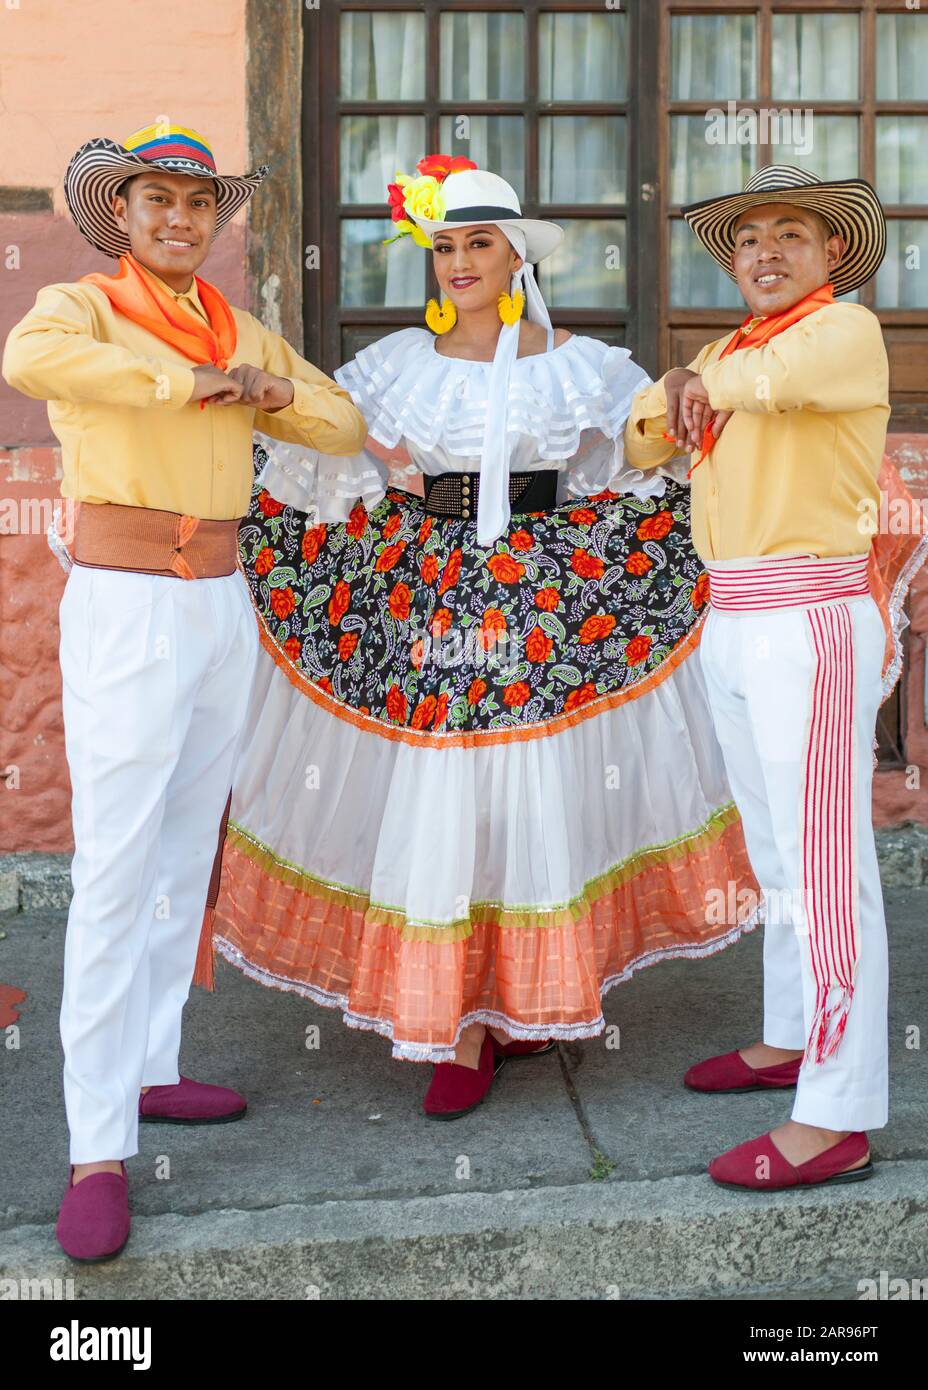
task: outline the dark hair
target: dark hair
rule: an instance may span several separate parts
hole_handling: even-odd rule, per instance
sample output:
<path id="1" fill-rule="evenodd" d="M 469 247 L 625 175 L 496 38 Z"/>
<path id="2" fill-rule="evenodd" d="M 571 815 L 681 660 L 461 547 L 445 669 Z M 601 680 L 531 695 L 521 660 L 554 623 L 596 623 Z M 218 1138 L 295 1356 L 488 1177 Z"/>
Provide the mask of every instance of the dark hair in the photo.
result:
<path id="1" fill-rule="evenodd" d="M 128 202 L 128 189 L 133 180 L 138 175 L 132 175 L 123 180 L 121 184 L 116 188 L 114 196 L 123 196 Z"/>

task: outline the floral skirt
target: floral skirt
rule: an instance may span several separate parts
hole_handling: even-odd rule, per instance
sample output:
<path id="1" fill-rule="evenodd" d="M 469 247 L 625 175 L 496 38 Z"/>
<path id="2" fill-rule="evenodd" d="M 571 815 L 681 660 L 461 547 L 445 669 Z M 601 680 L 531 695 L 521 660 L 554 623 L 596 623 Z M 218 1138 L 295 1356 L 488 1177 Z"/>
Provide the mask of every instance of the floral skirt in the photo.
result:
<path id="1" fill-rule="evenodd" d="M 419 496 L 391 488 L 370 514 L 359 504 L 344 524 L 321 525 L 257 487 L 240 533 L 241 561 L 254 604 L 262 648 L 234 784 L 213 939 L 215 949 L 254 978 L 341 1010 L 345 1023 L 390 1037 L 396 1058 L 448 1061 L 464 1026 L 486 1021 L 518 1038 L 578 1038 L 603 1031 L 602 996 L 610 986 L 659 959 L 717 951 L 752 923 L 709 908 L 712 901 L 740 902 L 756 888 L 712 725 L 696 651 L 707 600 L 707 578 L 690 542 L 688 489 L 670 481 L 659 499 L 604 493 L 542 513 L 514 514 L 506 535 L 489 548 L 477 545 L 475 520 L 429 517 Z"/>

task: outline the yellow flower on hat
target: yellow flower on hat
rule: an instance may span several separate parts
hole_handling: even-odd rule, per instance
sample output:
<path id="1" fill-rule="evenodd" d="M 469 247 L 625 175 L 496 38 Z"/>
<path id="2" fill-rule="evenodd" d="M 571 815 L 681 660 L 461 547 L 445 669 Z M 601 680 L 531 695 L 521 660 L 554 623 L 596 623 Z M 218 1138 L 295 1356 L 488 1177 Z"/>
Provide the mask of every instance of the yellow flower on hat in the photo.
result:
<path id="1" fill-rule="evenodd" d="M 442 221 L 447 207 L 441 191 L 439 179 L 429 174 L 414 177 L 402 174 L 398 171 L 393 184 L 388 186 L 388 191 L 395 234 L 385 245 L 409 233 L 418 245 L 427 249 L 431 248 L 431 239 L 410 217 L 402 214 L 411 214 L 427 220 Z"/>
<path id="2" fill-rule="evenodd" d="M 439 181 L 433 175 L 423 175 L 416 178 L 411 178 L 402 183 L 405 195 L 405 207 L 407 212 L 423 219 L 440 221 L 444 219 L 446 208 Z"/>

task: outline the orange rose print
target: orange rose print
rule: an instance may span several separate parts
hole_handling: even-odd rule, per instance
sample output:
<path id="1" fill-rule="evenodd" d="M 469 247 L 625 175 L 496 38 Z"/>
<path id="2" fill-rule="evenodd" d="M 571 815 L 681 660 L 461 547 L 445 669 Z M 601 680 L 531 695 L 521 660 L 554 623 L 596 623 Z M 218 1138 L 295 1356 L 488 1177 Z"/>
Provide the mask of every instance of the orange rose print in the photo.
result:
<path id="1" fill-rule="evenodd" d="M 394 587 L 389 596 L 388 603 L 390 613 L 396 619 L 401 621 L 409 618 L 411 594 L 407 585 L 400 580 Z"/>
<path id="2" fill-rule="evenodd" d="M 289 659 L 295 663 L 299 661 L 301 654 L 301 643 L 299 638 L 290 636 L 284 644 L 283 650 Z"/>
<path id="3" fill-rule="evenodd" d="M 399 541 L 385 547 L 378 556 L 375 566 L 375 571 L 384 572 L 393 568 L 400 558 L 406 547 L 406 541 Z"/>
<path id="4" fill-rule="evenodd" d="M 436 703 L 435 711 L 433 721 L 433 727 L 437 729 L 446 722 L 448 710 L 449 697 L 447 692 L 443 692 L 439 696 Z"/>
<path id="5" fill-rule="evenodd" d="M 583 578 L 601 578 L 604 572 L 604 565 L 603 561 L 581 548 L 575 548 L 572 556 L 571 567 L 576 574 Z"/>
<path id="6" fill-rule="evenodd" d="M 262 575 L 266 575 L 273 569 L 276 562 L 275 551 L 269 547 L 263 547 L 256 558 L 254 567 L 257 574 Z"/>
<path id="7" fill-rule="evenodd" d="M 554 611 L 558 606 L 560 601 L 560 596 L 557 589 L 550 587 L 546 587 L 539 590 L 535 596 L 535 605 L 546 612 Z"/>
<path id="8" fill-rule="evenodd" d="M 327 693 L 332 694 L 333 690 L 330 678 L 325 676 L 319 678 L 316 683 L 318 687 Z"/>
<path id="9" fill-rule="evenodd" d="M 319 551 L 326 538 L 326 524 L 320 524 L 307 530 L 304 535 L 301 548 L 304 561 L 308 564 L 314 563 L 318 556 Z"/>
<path id="10" fill-rule="evenodd" d="M 496 554 L 487 561 L 487 565 L 497 582 L 510 584 L 518 582 L 524 574 L 525 566 L 506 554 Z"/>
<path id="11" fill-rule="evenodd" d="M 354 651 L 357 645 L 359 634 L 355 631 L 342 633 L 338 643 L 338 652 L 339 658 L 343 661 L 347 661 Z"/>
<path id="12" fill-rule="evenodd" d="M 596 697 L 597 693 L 595 684 L 588 682 L 582 686 L 570 692 L 564 704 L 564 712 L 569 712 L 587 703 Z"/>
<path id="13" fill-rule="evenodd" d="M 430 584 L 434 582 L 438 573 L 438 563 L 436 558 L 432 553 L 424 557 L 420 566 L 420 572 L 423 582 Z"/>
<path id="14" fill-rule="evenodd" d="M 569 520 L 574 523 L 584 525 L 593 525 L 597 519 L 597 514 L 594 509 L 581 507 L 573 510 L 569 513 Z"/>
<path id="15" fill-rule="evenodd" d="M 650 517 L 644 518 L 637 528 L 636 533 L 639 539 L 663 540 L 673 527 L 673 514 L 668 510 L 663 510 Z"/>
<path id="16" fill-rule="evenodd" d="M 352 510 L 345 527 L 346 533 L 354 538 L 362 537 L 367 525 L 367 514 L 363 505 L 359 502 Z"/>
<path id="17" fill-rule="evenodd" d="M 416 706 L 410 721 L 410 727 L 417 729 L 426 728 L 434 716 L 437 702 L 435 695 L 428 695 Z"/>
<path id="18" fill-rule="evenodd" d="M 624 563 L 624 568 L 630 573 L 640 576 L 646 574 L 653 564 L 650 558 L 642 551 L 636 551 L 631 553 Z"/>
<path id="19" fill-rule="evenodd" d="M 401 525 L 401 517 L 398 512 L 391 515 L 384 526 L 382 533 L 385 538 L 389 539 L 394 535 Z"/>
<path id="20" fill-rule="evenodd" d="M 386 697 L 386 706 L 388 717 L 395 722 L 405 723 L 407 714 L 407 704 L 406 697 L 395 683 L 388 689 Z"/>
<path id="21" fill-rule="evenodd" d="M 282 620 L 287 618 L 294 611 L 296 604 L 294 592 L 289 585 L 284 588 L 276 588 L 271 590 L 270 596 L 271 606 L 275 616 Z"/>
<path id="22" fill-rule="evenodd" d="M 412 645 L 410 652 L 410 659 L 411 663 L 416 670 L 420 670 L 423 659 L 423 649 L 424 645 L 422 639 L 417 639 Z"/>
<path id="23" fill-rule="evenodd" d="M 462 558 L 462 551 L 456 547 L 451 553 L 442 573 L 442 577 L 439 586 L 439 593 L 442 594 L 457 583 L 460 573 Z"/>
<path id="24" fill-rule="evenodd" d="M 640 634 L 628 642 L 625 651 L 626 663 L 630 666 L 640 664 L 647 660 L 653 639 L 648 635 Z"/>
<path id="25" fill-rule="evenodd" d="M 544 633 L 540 626 L 536 625 L 530 632 L 526 642 L 526 654 L 529 661 L 536 663 L 542 663 L 547 660 L 553 647 L 553 640 Z"/>
<path id="26" fill-rule="evenodd" d="M 488 651 L 506 635 L 506 622 L 504 614 L 497 608 L 489 607 L 485 609 L 477 640 L 483 651 Z"/>
<path id="27" fill-rule="evenodd" d="M 690 596 L 690 602 L 694 609 L 698 609 L 704 606 L 709 598 L 709 593 L 710 589 L 708 572 L 704 571 L 700 575 Z"/>
<path id="28" fill-rule="evenodd" d="M 582 624 L 579 635 L 579 643 L 588 644 L 604 638 L 609 635 L 616 623 L 616 618 L 611 615 L 592 615 Z"/>
<path id="29" fill-rule="evenodd" d="M 418 539 L 420 544 L 424 544 L 431 534 L 433 523 L 433 518 L 430 515 L 423 520 L 419 530 Z"/>
<path id="30" fill-rule="evenodd" d="M 430 634 L 433 638 L 443 636 L 448 630 L 452 623 L 452 615 L 449 609 L 445 607 L 441 607 L 435 611 L 429 628 Z"/>
<path id="31" fill-rule="evenodd" d="M 511 534 L 509 538 L 510 545 L 514 550 L 525 551 L 530 550 L 534 544 L 534 540 L 530 533 L 523 529 L 519 529 Z"/>
<path id="32" fill-rule="evenodd" d="M 530 686 L 522 680 L 506 687 L 503 693 L 503 702 L 513 708 L 519 708 L 527 702 L 531 694 Z"/>
<path id="33" fill-rule="evenodd" d="M 470 705 L 474 705 L 478 703 L 485 693 L 487 688 L 486 682 L 479 678 L 475 678 L 472 682 L 468 690 L 467 698 Z"/>
<path id="34" fill-rule="evenodd" d="M 283 504 L 271 496 L 267 490 L 262 490 L 259 494 L 258 500 L 262 513 L 266 517 L 273 517 L 279 515 L 283 510 Z"/>
<path id="35" fill-rule="evenodd" d="M 328 613 L 330 624 L 334 626 L 338 626 L 348 609 L 350 600 L 350 588 L 347 582 L 343 580 L 338 580 L 333 595 L 328 604 Z"/>

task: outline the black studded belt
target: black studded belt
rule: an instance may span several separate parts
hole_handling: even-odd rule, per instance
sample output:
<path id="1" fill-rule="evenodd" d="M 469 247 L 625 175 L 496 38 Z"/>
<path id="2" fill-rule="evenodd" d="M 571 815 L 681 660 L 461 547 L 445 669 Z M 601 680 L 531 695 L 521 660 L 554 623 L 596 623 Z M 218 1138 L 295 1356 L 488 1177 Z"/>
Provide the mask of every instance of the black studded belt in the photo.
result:
<path id="1" fill-rule="evenodd" d="M 432 515 L 465 519 L 476 518 L 479 495 L 480 473 L 445 472 L 437 475 L 424 475 L 425 511 Z M 556 505 L 559 469 L 554 468 L 518 473 L 510 473 L 509 478 L 510 509 L 514 513 L 552 510 Z"/>

